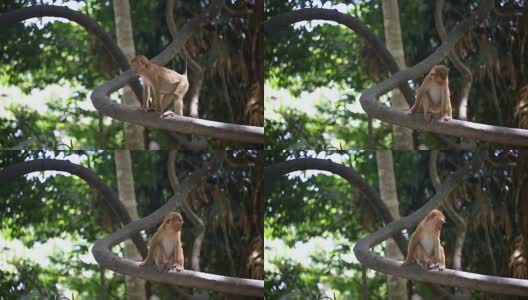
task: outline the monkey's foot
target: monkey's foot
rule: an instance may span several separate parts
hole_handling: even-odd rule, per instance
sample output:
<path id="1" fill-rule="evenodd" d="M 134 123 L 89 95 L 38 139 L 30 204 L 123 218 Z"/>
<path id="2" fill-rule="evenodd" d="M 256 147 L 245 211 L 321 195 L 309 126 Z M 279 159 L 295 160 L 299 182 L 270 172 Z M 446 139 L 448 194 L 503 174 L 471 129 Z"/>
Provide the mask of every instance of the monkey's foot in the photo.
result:
<path id="1" fill-rule="evenodd" d="M 178 116 L 179 114 L 176 113 L 172 111 L 167 111 L 163 113 L 162 113 L 160 117 L 163 118 Z"/>
<path id="2" fill-rule="evenodd" d="M 183 271 L 184 269 L 184 267 L 182 266 L 176 266 L 176 271 L 179 272 Z"/>
<path id="3" fill-rule="evenodd" d="M 445 116 L 442 116 L 442 119 L 445 121 L 447 121 L 451 118 L 447 115 L 443 115 Z"/>

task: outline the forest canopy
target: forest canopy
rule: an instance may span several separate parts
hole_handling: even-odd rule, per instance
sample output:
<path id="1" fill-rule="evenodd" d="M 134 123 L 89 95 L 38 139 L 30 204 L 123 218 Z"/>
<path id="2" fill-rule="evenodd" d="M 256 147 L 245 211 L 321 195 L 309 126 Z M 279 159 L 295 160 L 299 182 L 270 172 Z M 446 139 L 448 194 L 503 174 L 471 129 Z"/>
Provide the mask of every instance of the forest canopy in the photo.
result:
<path id="1" fill-rule="evenodd" d="M 402 49 L 391 49 L 387 42 L 390 32 L 386 32 L 387 16 L 391 14 L 382 8 L 380 1 L 327 1 L 323 3 L 307 1 L 270 1 L 265 10 L 267 21 L 272 29 L 266 33 L 265 53 L 266 87 L 266 123 L 267 149 L 406 149 L 447 147 L 460 148 L 473 139 L 498 143 L 502 135 L 507 134 L 503 127 L 526 128 L 526 69 L 523 52 L 514 49 L 526 49 L 526 3 L 517 1 L 402 1 L 394 8 L 399 19 L 392 25 L 401 27 Z M 450 67 L 449 82 L 454 122 L 436 125 L 424 123 L 418 116 L 410 119 L 402 113 L 389 114 L 381 107 L 395 104 L 388 95 L 379 97 L 380 107 L 374 105 L 371 98 L 359 101 L 366 91 L 395 74 L 387 62 L 394 59 L 390 54 L 388 61 L 373 39 L 378 39 L 391 53 L 404 53 L 402 70 L 412 67 L 412 71 L 400 75 L 410 80 L 410 87 L 416 90 L 429 70 L 420 64 L 425 58 Z M 444 38 L 442 28 L 449 35 L 453 29 L 459 37 L 449 53 L 441 49 Z M 413 139 L 403 141 L 390 123 L 416 129 Z M 509 131 L 513 135 L 518 134 L 518 139 L 503 140 L 499 143 L 525 145 L 526 131 Z M 406 111 L 413 103 L 413 95 L 402 91 L 407 99 L 402 100 L 408 104 L 394 107 L 397 112 Z M 465 141 L 449 138 L 445 134 L 468 137 Z M 365 112 L 367 108 L 376 114 L 371 121 Z M 477 18 L 482 8 L 488 12 L 481 18 Z M 323 20 L 341 20 L 340 24 Z M 452 54 L 457 55 L 458 61 L 453 62 Z M 503 126 L 500 129 L 483 125 Z M 467 120 L 473 123 L 464 123 L 457 120 Z M 304 23 L 297 20 L 313 20 Z"/>

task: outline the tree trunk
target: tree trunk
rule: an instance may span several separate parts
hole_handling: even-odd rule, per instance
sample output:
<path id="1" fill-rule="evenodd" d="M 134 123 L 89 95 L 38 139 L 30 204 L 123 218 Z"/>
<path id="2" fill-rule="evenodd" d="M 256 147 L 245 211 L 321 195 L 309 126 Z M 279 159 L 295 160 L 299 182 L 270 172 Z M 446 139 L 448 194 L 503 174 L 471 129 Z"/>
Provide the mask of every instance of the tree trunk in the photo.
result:
<path id="1" fill-rule="evenodd" d="M 130 14 L 129 0 L 114 0 L 113 4 L 116 27 L 117 44 L 123 51 L 128 59 L 130 60 L 135 56 L 135 52 Z M 144 127 L 125 122 L 124 126 L 125 148 L 131 150 L 145 150 Z M 123 94 L 121 99 L 122 103 L 130 106 L 139 107 L 140 105 L 130 87 L 126 86 L 123 89 Z"/>
<path id="2" fill-rule="evenodd" d="M 123 203 L 131 217 L 132 220 L 138 220 L 136 197 L 135 199 L 134 183 L 132 171 L 130 150 L 115 150 L 115 156 L 116 172 L 118 187 L 119 198 Z M 132 300 L 141 300 L 146 299 L 145 281 L 141 279 L 128 276 L 125 276 L 125 280 L 127 299 Z M 126 240 L 124 244 L 124 257 L 137 261 L 141 261 L 142 258 L 131 240 Z"/>
<path id="3" fill-rule="evenodd" d="M 384 20 L 384 24 L 386 45 L 389 51 L 394 57 L 401 69 L 405 69 L 405 61 L 400 24 L 398 0 L 383 0 L 382 3 Z M 413 130 L 406 128 L 397 126 L 393 126 L 393 149 L 398 150 L 410 150 L 414 149 L 413 136 Z M 402 110 L 409 110 L 409 106 L 399 89 L 395 89 L 392 91 L 391 102 L 392 107 Z"/>
<path id="4" fill-rule="evenodd" d="M 387 206 L 394 219 L 397 220 L 400 218 L 399 209 L 399 205 L 395 181 L 392 152 L 389 150 L 378 150 L 376 153 L 380 192 L 382 200 Z M 407 280 L 397 277 L 391 275 L 387 275 L 387 279 L 389 295 L 390 300 L 408 299 L 407 292 Z M 390 258 L 398 260 L 403 260 L 403 256 L 393 239 L 392 238 L 386 241 L 385 255 Z"/>

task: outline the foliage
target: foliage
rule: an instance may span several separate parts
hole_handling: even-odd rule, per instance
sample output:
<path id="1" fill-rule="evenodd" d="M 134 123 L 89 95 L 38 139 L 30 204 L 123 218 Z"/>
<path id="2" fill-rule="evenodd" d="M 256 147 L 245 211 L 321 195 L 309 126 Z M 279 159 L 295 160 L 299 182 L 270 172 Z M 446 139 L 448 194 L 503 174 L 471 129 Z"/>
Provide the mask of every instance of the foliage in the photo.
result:
<path id="1" fill-rule="evenodd" d="M 310 92 L 322 87 L 331 87 L 352 94 L 345 101 L 349 104 L 354 103 L 363 90 L 388 77 L 387 69 L 368 43 L 347 27 L 312 21 L 297 24 L 279 32 L 266 34 L 265 55 L 266 83 L 272 88 L 288 89 L 297 99 L 301 92 Z M 470 94 L 468 108 L 468 118 L 473 121 L 488 124 L 516 127 L 514 115 L 516 105 L 523 100 L 516 98 L 521 88 L 526 86 L 526 67 L 521 63 L 525 60 L 519 52 L 511 49 L 525 49 L 527 40 L 517 38 L 526 35 L 526 24 L 528 17 L 525 13 L 520 18 L 492 15 L 470 32 L 456 45 L 455 51 L 473 72 L 473 84 Z M 300 100 L 293 100 L 288 108 L 277 112 L 281 116 L 280 121 L 266 119 L 266 134 L 270 133 L 273 141 L 293 138 L 301 145 L 314 145 L 311 136 L 339 136 L 353 146 L 341 149 L 365 149 L 366 141 L 362 136 L 366 134 L 366 118 L 339 114 L 340 106 L 327 107 L 330 117 L 325 114 L 318 114 L 303 127 L 294 125 L 303 117 L 302 112 L 291 109 L 298 105 Z M 415 65 L 431 54 L 441 44 L 434 22 L 435 1 L 399 1 L 400 18 L 406 65 L 411 66 Z M 382 9 L 380 1 L 344 1 L 351 6 L 348 13 L 359 20 L 383 40 L 384 34 Z M 462 19 L 472 14 L 478 7 L 479 1 L 464 1 L 446 2 L 443 13 L 444 23 L 448 32 Z M 320 6 L 319 2 L 295 0 L 286 2 L 282 1 L 267 1 L 266 12 L 268 18 L 286 12 L 305 7 Z M 454 116 L 458 113 L 462 87 L 467 81 L 446 57 L 442 62 L 450 68 L 450 82 Z M 391 131 L 382 126 L 380 131 L 375 127 L 376 149 L 391 149 Z M 428 133 L 420 133 L 417 140 L 430 149 L 438 148 L 438 140 Z M 519 11 L 525 10 L 525 2 L 505 1 L 496 5 L 503 10 L 515 8 Z M 343 9 L 343 1 L 322 1 L 323 7 L 330 8 L 339 4 Z M 315 149 L 328 149 L 329 140 L 317 143 Z M 361 125 L 352 127 L 334 125 L 348 124 L 351 117 Z M 313 124 L 309 137 L 305 135 L 305 129 Z M 413 85 L 417 86 L 423 78 L 416 78 Z"/>
<path id="2" fill-rule="evenodd" d="M 17 239 L 29 247 L 56 237 L 74 240 L 74 250 L 49 258 L 53 263 L 48 266 L 42 266 L 29 259 L 26 265 L 11 261 L 6 263 L 11 266 L 4 279 L 0 281 L 0 298 L 24 295 L 36 289 L 43 289 L 55 294 L 66 288 L 76 292 L 81 299 L 96 299 L 99 294 L 99 266 L 91 262 L 87 263 L 83 256 L 91 256 L 89 251 L 95 240 L 105 235 L 108 231 L 119 227 L 115 218 L 111 219 L 109 228 L 107 217 L 111 213 L 101 197 L 82 180 L 74 176 L 47 172 L 18 177 L 0 185 L 0 231 L 3 238 L 8 240 Z M 203 182 L 189 197 L 194 210 L 206 222 L 206 231 L 200 261 L 201 271 L 237 277 L 251 277 L 247 268 L 249 254 L 255 250 L 251 246 L 254 239 L 262 236 L 263 212 L 260 211 L 259 196 L 261 172 L 258 167 L 248 167 L 247 164 L 261 165 L 259 151 L 231 151 L 226 154 L 230 160 L 246 161 L 237 167 L 226 166 L 216 175 Z M 164 151 L 138 151 L 132 153 L 134 178 L 139 214 L 144 216 L 159 208 L 173 194 L 166 174 L 168 153 Z M 113 151 L 69 151 L 50 152 L 44 151 L 0 151 L 0 169 L 21 161 L 38 158 L 79 159 L 82 165 L 91 169 L 109 186 L 117 192 L 117 184 Z M 211 158 L 211 153 L 194 153 L 178 152 L 176 167 L 180 181 Z M 182 234 L 186 259 L 186 268 L 190 268 L 190 259 L 195 236 L 193 224 L 187 220 Z M 107 282 L 111 298 L 122 298 L 124 294 L 124 277 L 113 274 Z M 42 275 L 31 277 L 22 277 L 27 268 L 41 270 L 36 273 Z M 166 287 L 157 284 L 152 286 L 159 295 L 167 294 Z M 23 284 L 28 289 L 16 290 L 18 284 Z M 47 287 L 61 285 L 61 290 Z M 221 298 L 221 294 L 211 293 L 213 297 Z M 151 227 L 149 234 L 157 229 Z"/>
<path id="3" fill-rule="evenodd" d="M 30 102 L 26 108 L 18 105 L 9 109 L 14 116 L 8 120 L 2 115 L 0 130 L 11 134 L 0 137 L 1 148 L 30 149 L 52 148 L 64 144 L 77 149 L 120 149 L 123 142 L 122 123 L 105 120 L 104 128 L 99 128 L 98 112 L 90 105 L 90 109 L 80 109 L 80 103 L 86 101 L 92 89 L 120 73 L 116 63 L 99 41 L 82 27 L 66 20 L 56 20 L 45 23 L 33 19 L 7 27 L 0 36 L 0 49 L 3 54 L 0 58 L 0 84 L 4 86 L 17 86 L 25 94 L 31 94 L 52 84 L 71 86 L 73 95 L 70 99 L 59 98 L 49 102 L 45 113 L 37 116 Z M 197 33 L 187 42 L 186 47 L 192 58 L 198 62 L 205 71 L 203 86 L 201 92 L 199 110 L 200 118 L 233 123 L 244 123 L 244 107 L 250 96 L 249 87 L 255 83 L 254 56 L 251 46 L 255 37 L 253 20 L 248 17 L 232 17 L 223 11 L 218 18 L 212 18 L 207 25 L 196 29 Z M 131 1 L 131 15 L 136 52 L 150 58 L 160 53 L 172 40 L 164 20 L 166 1 Z M 115 36 L 114 12 L 111 1 L 76 1 L 65 1 L 91 17 L 106 31 Z M 179 1 L 175 11 L 178 27 L 207 8 L 207 3 L 189 0 Z M 31 0 L 17 0 L 0 4 L 0 13 L 27 6 L 42 3 Z M 178 70 L 183 70 L 184 59 L 176 57 L 168 66 Z M 191 85 L 196 82 L 196 72 L 191 67 L 189 73 Z M 172 144 L 166 139 L 160 138 L 161 148 L 167 148 Z M 19 128 L 25 129 L 20 133 L 11 133 Z M 54 137 L 44 134 L 53 131 Z M 190 101 L 190 93 L 185 101 Z M 28 125 L 34 128 L 29 132 Z"/>
<path id="4" fill-rule="evenodd" d="M 315 297 L 334 291 L 339 299 L 359 297 L 361 272 L 359 263 L 345 256 L 352 255 L 353 242 L 383 225 L 367 204 L 368 200 L 345 180 L 335 175 L 305 171 L 267 180 L 265 203 L 267 208 L 265 223 L 265 236 L 268 241 L 282 241 L 293 253 L 300 244 L 310 240 L 324 238 L 336 244 L 335 248 L 327 248 L 324 252 L 311 254 L 312 263 L 299 263 L 277 249 L 273 249 L 275 256 L 266 258 L 268 264 L 273 266 L 271 272 L 266 272 L 266 297 L 277 298 L 299 290 L 304 298 Z M 515 171 L 514 163 L 519 164 L 525 152 L 511 151 L 489 151 L 490 159 L 484 163 L 481 169 L 464 180 L 451 196 L 455 200 L 457 210 L 469 224 L 462 256 L 463 269 L 471 272 L 510 277 L 509 262 L 513 243 L 521 229 L 521 223 L 513 221 L 516 214 L 521 219 L 526 218 L 515 207 Z M 418 209 L 435 194 L 429 174 L 430 151 L 393 151 L 395 176 L 401 215 L 407 215 Z M 274 152 L 268 151 L 266 157 L 267 165 L 300 157 L 315 157 L 327 159 L 350 166 L 375 189 L 379 189 L 375 151 L 294 151 Z M 437 164 L 441 180 L 457 169 L 475 154 L 471 152 L 441 151 Z M 454 249 L 456 234 L 456 224 L 449 218 L 442 231 L 442 239 L 446 250 L 447 264 L 450 265 Z M 370 272 L 368 280 L 370 297 L 386 298 L 386 285 L 384 273 Z M 493 273 L 490 255 L 494 256 L 497 266 L 497 273 Z M 418 284 L 421 295 L 426 297 L 430 291 Z M 483 245 L 483 239 L 486 235 L 492 241 L 491 245 Z M 383 248 L 378 246 L 373 249 L 379 253 Z"/>

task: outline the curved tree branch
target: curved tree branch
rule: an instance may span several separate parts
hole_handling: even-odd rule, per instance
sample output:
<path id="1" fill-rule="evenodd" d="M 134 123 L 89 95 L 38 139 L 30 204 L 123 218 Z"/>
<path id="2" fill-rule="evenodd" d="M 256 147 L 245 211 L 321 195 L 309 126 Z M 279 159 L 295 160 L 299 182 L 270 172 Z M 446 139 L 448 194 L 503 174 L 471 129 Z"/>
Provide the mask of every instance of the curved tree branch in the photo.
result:
<path id="1" fill-rule="evenodd" d="M 420 114 L 409 115 L 409 113 L 388 107 L 377 102 L 376 98 L 399 86 L 408 100 L 405 88 L 400 86 L 409 80 L 416 78 L 430 70 L 432 66 L 439 62 L 454 46 L 459 39 L 476 24 L 483 20 L 493 8 L 493 0 L 483 0 L 477 12 L 457 25 L 440 47 L 428 57 L 413 67 L 398 72 L 388 79 L 364 91 L 360 98 L 361 105 L 368 114 L 380 120 L 396 125 L 419 130 L 480 140 L 495 143 L 528 146 L 528 130 L 487 125 L 478 123 L 456 120 L 443 121 L 435 120 L 427 123 Z M 368 40 L 379 53 L 384 53 L 388 50 L 378 41 L 375 35 L 369 33 L 368 29 L 356 19 L 348 15 L 332 10 L 313 8 L 309 8 L 287 13 L 273 17 L 264 23 L 265 32 L 271 32 L 293 23 L 304 20 L 331 20 L 349 27 Z M 390 66 L 395 59 L 384 54 L 382 58 Z"/>
<path id="2" fill-rule="evenodd" d="M 483 20 L 488 14 L 493 7 L 493 1 L 487 0 L 483 0 L 478 12 L 459 23 L 449 35 L 444 43 L 428 57 L 419 63 L 412 67 L 395 74 L 390 78 L 364 91 L 360 98 L 363 109 L 369 114 L 380 120 L 393 124 L 419 130 L 480 140 L 495 143 L 524 146 L 528 146 L 528 130 L 487 125 L 483 124 L 450 119 L 452 120 L 446 121 L 434 120 L 430 122 L 426 122 L 421 114 L 417 114 L 411 115 L 407 112 L 396 110 L 376 102 L 376 98 L 390 91 L 395 88 L 401 83 L 417 77 L 427 72 L 444 57 L 446 56 L 460 38 L 476 24 Z"/>
<path id="3" fill-rule="evenodd" d="M 224 158 L 224 152 L 217 152 L 214 158 L 204 167 L 187 176 L 173 196 L 161 207 L 151 214 L 139 220 L 133 222 L 103 238 L 95 242 L 92 253 L 99 264 L 104 267 L 119 273 L 145 279 L 151 281 L 176 285 L 185 287 L 202 288 L 232 294 L 263 297 L 264 293 L 264 281 L 258 280 L 229 277 L 187 270 L 176 272 L 161 273 L 154 267 L 139 267 L 139 262 L 129 260 L 125 258 L 117 256 L 109 251 L 112 247 L 124 241 L 131 235 L 161 222 L 165 215 L 174 209 L 180 201 L 184 201 L 188 194 L 204 177 L 208 176 L 217 170 L 220 166 Z"/>
<path id="4" fill-rule="evenodd" d="M 189 91 L 191 98 L 189 110 L 189 116 L 195 118 L 199 118 L 198 107 L 199 99 L 204 79 L 204 73 L 203 69 L 198 62 L 191 57 L 185 47 L 182 47 L 182 53 L 189 62 L 189 66 L 193 71 L 193 77 L 194 81 L 193 81 Z M 173 39 L 177 39 L 178 35 L 178 32 L 174 18 L 175 0 L 168 0 L 166 8 L 166 20 L 167 26 L 171 35 Z"/>
<path id="5" fill-rule="evenodd" d="M 264 22 L 264 32 L 268 34 L 281 30 L 290 25 L 298 22 L 312 20 L 322 20 L 333 21 L 343 25 L 352 30 L 365 39 L 380 57 L 392 74 L 399 72 L 400 68 L 394 58 L 380 39 L 366 26 L 356 18 L 350 15 L 342 13 L 336 10 L 319 8 L 304 8 L 295 11 L 283 13 L 272 17 Z M 414 93 L 407 82 L 402 81 L 398 87 L 408 102 L 409 106 L 412 106 L 414 102 Z"/>
<path id="6" fill-rule="evenodd" d="M 171 130 L 183 133 L 190 133 L 207 136 L 219 139 L 256 144 L 262 144 L 264 140 L 264 128 L 260 127 L 232 124 L 179 116 L 161 119 L 158 114 L 141 112 L 134 108 L 108 100 L 109 94 L 116 91 L 132 81 L 131 85 L 138 99 L 142 99 L 142 88 L 137 79 L 129 70 L 130 65 L 125 55 L 106 32 L 94 21 L 89 17 L 81 13 L 65 7 L 49 5 L 36 5 L 30 7 L 14 10 L 0 15 L 0 27 L 8 26 L 30 18 L 48 16 L 61 17 L 75 22 L 97 36 L 115 59 L 124 73 L 96 88 L 91 95 L 92 103 L 98 111 L 112 118 L 148 127 Z M 164 65 L 176 54 L 195 28 L 202 22 L 200 17 L 196 17 L 186 24 L 180 34 L 179 39 L 172 42 L 153 62 Z M 211 10 L 218 11 L 217 5 Z"/>
<path id="7" fill-rule="evenodd" d="M 282 175 L 295 171 L 310 170 L 315 170 L 328 171 L 338 175 L 348 181 L 351 185 L 355 187 L 368 199 L 367 203 L 376 213 L 381 219 L 384 224 L 392 223 L 394 219 L 390 212 L 381 198 L 378 192 L 374 189 L 356 172 L 351 168 L 341 164 L 329 160 L 313 158 L 300 158 L 274 164 L 265 168 L 264 175 L 269 181 L 266 181 L 266 186 L 272 185 L 274 180 Z M 399 233 L 394 233 L 393 237 L 402 253 L 407 253 L 407 241 L 400 231 Z"/>
<path id="8" fill-rule="evenodd" d="M 414 213 L 408 216 L 394 222 L 356 242 L 354 250 L 357 259 L 365 266 L 378 271 L 406 278 L 413 280 L 422 281 L 451 286 L 502 294 L 517 295 L 528 295 L 528 280 L 516 279 L 478 274 L 447 269 L 442 272 L 423 270 L 415 265 L 406 267 L 402 267 L 400 262 L 370 253 L 370 248 L 380 243 L 405 228 L 409 228 L 417 224 L 420 220 L 424 218 L 428 212 L 442 204 L 453 189 L 461 182 L 465 175 L 470 174 L 477 169 L 483 160 L 483 155 L 479 154 L 470 163 L 449 176 L 439 188 L 435 196 L 430 200 L 421 208 Z"/>
<path id="9" fill-rule="evenodd" d="M 367 204 L 375 211 L 377 216 L 381 217 L 383 224 L 391 224 L 394 220 L 392 215 L 381 198 L 378 192 L 374 189 L 356 172 L 351 168 L 341 164 L 335 163 L 330 160 L 311 158 L 302 158 L 278 163 L 265 168 L 264 178 L 267 178 L 266 185 L 268 186 L 272 185 L 274 180 L 280 176 L 294 171 L 309 170 L 316 170 L 329 171 L 342 177 L 351 183 L 354 187 L 358 188 L 363 195 L 368 199 Z M 392 237 L 403 255 L 407 252 L 407 241 L 400 231 L 394 233 Z M 432 284 L 427 284 L 433 293 L 444 296 L 445 298 L 450 299 L 451 295 L 440 287 Z"/>
<path id="10" fill-rule="evenodd" d="M 472 86 L 473 76 L 471 70 L 462 62 L 460 58 L 454 50 L 449 52 L 449 57 L 459 72 L 463 74 L 464 82 L 463 88 L 461 94 L 461 98 L 458 111 L 458 119 L 463 120 L 467 120 L 467 110 L 469 94 Z M 447 40 L 447 33 L 444 25 L 443 20 L 442 14 L 445 0 L 436 0 L 435 3 L 435 10 L 434 15 L 435 25 L 439 36 L 443 44 Z"/>
<path id="11" fill-rule="evenodd" d="M 98 111 L 112 118 L 144 126 L 145 127 L 162 129 L 191 134 L 207 136 L 219 139 L 256 144 L 264 144 L 264 128 L 252 126 L 225 123 L 181 116 L 176 116 L 164 118 L 160 118 L 159 113 L 139 111 L 135 108 L 109 100 L 109 95 L 122 87 L 135 77 L 129 69 L 122 74 L 94 89 L 91 95 L 91 99 L 94 106 Z M 186 23 L 178 33 L 178 38 L 173 40 L 166 49 L 162 51 L 159 55 L 151 60 L 160 65 L 164 65 L 180 51 L 186 41 L 196 29 L 200 27 L 207 18 L 205 15 L 200 15 L 193 18 Z M 210 9 L 211 13 L 218 10 L 216 2 L 212 2 Z"/>
<path id="12" fill-rule="evenodd" d="M 35 5 L 28 7 L 14 10 L 0 14 L 0 28 L 4 28 L 25 20 L 38 17 L 47 17 L 45 16 L 64 18 L 74 22 L 80 25 L 88 31 L 93 34 L 101 41 L 103 45 L 117 62 L 121 70 L 124 71 L 130 69 L 130 64 L 124 53 L 122 51 L 117 45 L 109 34 L 105 31 L 90 17 L 80 12 L 62 6 L 46 5 Z M 138 80 L 134 79 L 131 84 L 131 86 L 138 100 L 142 99 L 142 88 Z"/>
<path id="13" fill-rule="evenodd" d="M 201 250 L 205 233 L 205 224 L 201 218 L 193 211 L 190 205 L 190 198 L 188 197 L 181 202 L 181 206 L 186 216 L 188 217 L 195 228 L 195 237 L 193 245 L 192 256 L 191 262 L 192 270 L 200 272 L 200 258 Z M 171 187 L 175 193 L 178 189 L 179 183 L 177 178 L 175 165 L 176 155 L 177 151 L 170 151 L 167 164 L 168 164 L 168 174 Z"/>
<path id="14" fill-rule="evenodd" d="M 195 118 L 199 118 L 198 105 L 204 78 L 204 73 L 203 69 L 191 56 L 188 52 L 185 46 L 182 46 L 181 53 L 185 60 L 189 62 L 189 67 L 193 72 L 192 81 L 188 92 L 185 98 L 190 98 L 189 107 L 189 117 Z M 185 150 L 203 150 L 207 148 L 207 140 L 202 136 L 196 136 L 190 141 L 183 136 L 175 132 L 169 132 L 169 136 L 173 137 Z M 166 23 L 170 34 L 173 39 L 178 39 L 178 30 L 175 21 L 174 13 L 175 3 L 176 0 L 168 0 L 166 3 L 165 16 L 166 14 Z"/>
<path id="15" fill-rule="evenodd" d="M 452 268 L 455 270 L 462 270 L 462 252 L 465 240 L 466 233 L 467 229 L 467 224 L 463 217 L 460 216 L 452 206 L 451 199 L 447 199 L 442 206 L 446 209 L 449 218 L 453 220 L 456 226 L 456 238 L 453 256 L 453 263 Z M 437 192 L 440 187 L 441 183 L 437 168 L 438 150 L 434 150 L 430 152 L 429 167 L 429 172 L 433 186 Z"/>
<path id="16" fill-rule="evenodd" d="M 77 176 L 82 179 L 91 187 L 101 193 L 106 203 L 117 217 L 121 224 L 125 225 L 131 222 L 131 218 L 127 210 L 114 191 L 99 177 L 91 170 L 82 166 L 65 160 L 47 159 L 38 159 L 14 164 L 0 171 L 0 183 L 6 183 L 18 176 L 40 171 L 63 171 Z M 139 233 L 135 233 L 131 238 L 142 257 L 146 259 L 147 253 L 147 247 L 146 243 Z"/>

